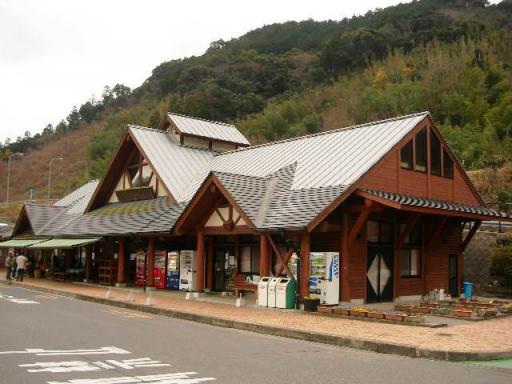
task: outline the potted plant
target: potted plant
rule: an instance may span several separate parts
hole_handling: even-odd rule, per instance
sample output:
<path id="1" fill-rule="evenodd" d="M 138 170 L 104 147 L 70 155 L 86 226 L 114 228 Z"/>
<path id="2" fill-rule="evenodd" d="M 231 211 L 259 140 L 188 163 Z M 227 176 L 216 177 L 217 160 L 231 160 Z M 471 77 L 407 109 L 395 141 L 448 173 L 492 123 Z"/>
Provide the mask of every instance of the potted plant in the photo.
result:
<path id="1" fill-rule="evenodd" d="M 471 310 L 461 309 L 455 309 L 452 311 L 452 315 L 458 317 L 462 317 L 467 318 L 471 317 L 472 312 Z"/>
<path id="2" fill-rule="evenodd" d="M 397 321 L 403 321 L 406 315 L 404 313 L 394 312 L 386 312 L 385 314 L 384 312 L 384 317 L 386 320 Z"/>
<path id="3" fill-rule="evenodd" d="M 368 313 L 368 309 L 367 309 L 363 307 L 355 307 L 351 308 L 351 314 L 352 316 L 361 317 L 367 317 Z"/>
<path id="4" fill-rule="evenodd" d="M 338 315 L 345 316 L 350 316 L 351 314 L 351 312 L 349 308 L 337 307 L 335 307 L 333 312 Z"/>
<path id="5" fill-rule="evenodd" d="M 383 319 L 384 318 L 384 314 L 383 312 L 375 311 L 368 311 L 367 316 L 369 318 L 379 319 Z"/>
<path id="6" fill-rule="evenodd" d="M 318 298 L 313 297 L 309 296 L 305 296 L 303 299 L 304 311 L 309 312 L 317 312 L 318 306 L 320 303 L 320 299 Z"/>

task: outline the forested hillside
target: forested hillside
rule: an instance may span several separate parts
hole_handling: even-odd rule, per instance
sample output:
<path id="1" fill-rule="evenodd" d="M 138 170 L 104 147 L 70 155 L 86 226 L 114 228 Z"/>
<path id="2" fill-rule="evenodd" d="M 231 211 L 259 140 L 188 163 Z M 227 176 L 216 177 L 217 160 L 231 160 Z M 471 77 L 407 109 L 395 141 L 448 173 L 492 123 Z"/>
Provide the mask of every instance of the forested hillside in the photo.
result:
<path id="1" fill-rule="evenodd" d="M 487 201 L 511 202 L 512 151 L 512 0 L 507 0 L 491 7 L 485 1 L 439 0 L 423 0 L 371 12 L 364 15 L 338 21 L 316 22 L 311 20 L 265 26 L 231 41 L 215 41 L 203 55 L 161 63 L 140 87 L 133 90 L 121 85 L 106 89 L 100 100 L 90 100 L 75 109 L 56 127 L 49 126 L 35 138 L 28 135 L 4 146 L 2 150 L 5 158 L 11 152 L 21 151 L 29 153 L 19 163 L 18 172 L 25 172 L 13 188 L 14 195 L 20 199 L 26 196 L 24 190 L 31 185 L 44 185 L 47 148 L 60 147 L 64 156 L 74 159 L 60 165 L 72 178 L 71 184 L 77 184 L 88 178 L 101 175 L 127 122 L 155 127 L 166 110 L 217 120 L 234 122 L 253 143 L 268 141 L 429 109 L 467 170 L 481 170 L 473 174 Z M 57 183 L 54 194 L 62 194 L 70 183 Z M 29 160 L 33 166 L 27 171 Z"/>

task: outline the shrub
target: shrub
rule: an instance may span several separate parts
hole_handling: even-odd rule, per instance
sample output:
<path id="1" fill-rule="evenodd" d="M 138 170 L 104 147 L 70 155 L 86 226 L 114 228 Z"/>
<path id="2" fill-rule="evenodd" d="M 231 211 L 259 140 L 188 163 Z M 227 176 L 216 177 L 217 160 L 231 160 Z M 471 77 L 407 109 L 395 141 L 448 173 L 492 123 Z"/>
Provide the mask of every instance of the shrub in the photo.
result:
<path id="1" fill-rule="evenodd" d="M 512 245 L 508 245 L 500 248 L 495 249 L 492 254 L 490 260 L 490 271 L 491 275 L 496 276 L 505 277 L 508 279 L 512 279 Z"/>

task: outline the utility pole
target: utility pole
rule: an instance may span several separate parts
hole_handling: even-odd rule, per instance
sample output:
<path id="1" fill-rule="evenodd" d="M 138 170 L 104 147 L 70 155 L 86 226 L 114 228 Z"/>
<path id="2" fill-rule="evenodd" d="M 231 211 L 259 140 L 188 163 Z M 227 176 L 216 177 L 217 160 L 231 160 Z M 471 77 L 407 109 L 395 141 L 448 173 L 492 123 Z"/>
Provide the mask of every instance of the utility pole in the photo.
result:
<path id="1" fill-rule="evenodd" d="M 61 160 L 65 160 L 61 157 L 56 157 L 58 158 L 52 158 L 49 162 L 48 182 L 47 199 L 48 203 L 50 202 L 51 192 L 51 175 L 52 165 L 54 161 Z"/>
<path id="2" fill-rule="evenodd" d="M 9 154 L 8 160 L 7 179 L 6 185 L 7 183 L 6 190 L 6 203 L 9 203 L 10 177 L 11 166 L 11 162 L 12 158 L 19 158 L 23 156 L 23 153 L 19 152 L 17 152 L 10 155 Z"/>

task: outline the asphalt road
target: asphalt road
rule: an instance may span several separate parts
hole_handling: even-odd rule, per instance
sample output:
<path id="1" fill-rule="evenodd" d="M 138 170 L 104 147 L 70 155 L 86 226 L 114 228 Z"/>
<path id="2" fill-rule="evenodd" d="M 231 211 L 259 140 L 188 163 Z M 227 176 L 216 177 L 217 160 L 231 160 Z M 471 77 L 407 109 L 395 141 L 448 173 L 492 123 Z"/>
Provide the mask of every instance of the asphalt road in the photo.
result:
<path id="1" fill-rule="evenodd" d="M 137 312 L 30 291 L 20 288 L 0 286 L 0 384 L 44 383 L 91 384 L 129 384 L 133 383 L 166 384 L 222 383 L 231 384 L 256 383 L 282 384 L 293 383 L 380 383 L 451 383 L 508 383 L 512 383 L 512 369 L 434 361 L 379 354 L 221 328 Z"/>

